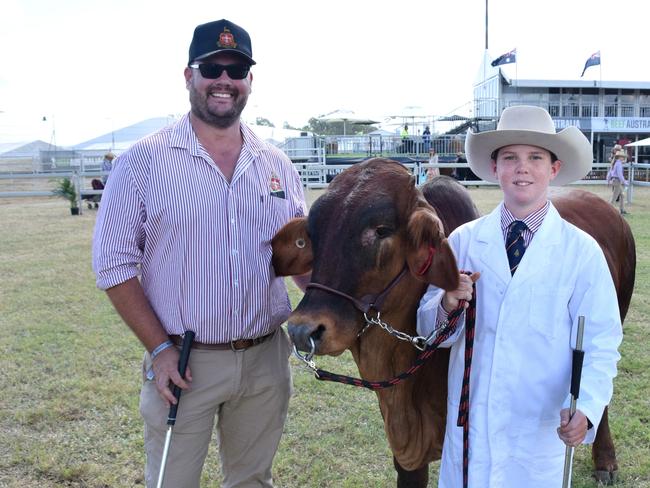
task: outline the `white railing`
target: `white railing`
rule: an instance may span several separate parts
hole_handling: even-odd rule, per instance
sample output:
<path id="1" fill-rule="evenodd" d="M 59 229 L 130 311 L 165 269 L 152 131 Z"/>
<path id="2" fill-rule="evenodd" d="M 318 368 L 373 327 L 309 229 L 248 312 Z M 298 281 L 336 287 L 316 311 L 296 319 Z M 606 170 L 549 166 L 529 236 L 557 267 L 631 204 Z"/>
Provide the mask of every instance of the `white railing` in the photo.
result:
<path id="1" fill-rule="evenodd" d="M 99 179 L 109 173 L 100 171 L 69 172 L 6 174 L 0 174 L 0 197 L 46 197 L 54 195 L 53 189 L 49 188 L 54 181 L 67 177 L 71 179 L 77 190 L 77 202 L 80 209 L 83 201 L 95 196 L 102 196 L 103 190 L 92 189 L 89 184 L 93 179 Z M 294 164 L 301 178 L 304 187 L 312 189 L 326 188 L 334 177 L 352 165 L 346 164 L 330 164 L 306 162 Z M 635 164 L 624 164 L 624 169 L 628 169 L 628 178 L 631 183 L 627 199 L 631 201 L 632 186 L 650 186 L 650 164 L 645 163 Z M 407 163 L 403 165 L 411 171 L 418 183 L 424 182 L 427 168 L 437 168 L 446 172 L 459 168 L 467 169 L 469 165 L 454 163 Z M 586 178 L 572 184 L 575 185 L 600 185 L 607 184 L 606 175 L 610 165 L 606 163 L 597 163 L 592 166 L 592 170 Z M 495 186 L 495 184 L 481 180 L 459 180 L 460 184 L 467 186 Z M 21 182 L 31 182 L 28 186 Z M 47 179 L 50 182 L 40 182 Z M 31 186 L 30 190 L 24 187 Z"/>
<path id="2" fill-rule="evenodd" d="M 326 159 L 325 147 L 282 147 L 283 152 L 294 162 L 305 162 L 305 164 L 312 163 L 319 163 L 324 164 Z"/>
<path id="3" fill-rule="evenodd" d="M 96 190 L 88 186 L 88 182 L 92 182 L 93 179 L 100 179 L 104 176 L 108 176 L 108 172 L 100 171 L 87 171 L 81 172 L 77 171 L 67 172 L 33 173 L 22 173 L 0 174 L 0 197 L 47 197 L 55 195 L 53 187 L 56 181 L 65 178 L 70 178 L 77 192 L 77 206 L 81 209 L 83 200 L 88 200 L 94 196 L 101 196 L 104 190 Z"/>

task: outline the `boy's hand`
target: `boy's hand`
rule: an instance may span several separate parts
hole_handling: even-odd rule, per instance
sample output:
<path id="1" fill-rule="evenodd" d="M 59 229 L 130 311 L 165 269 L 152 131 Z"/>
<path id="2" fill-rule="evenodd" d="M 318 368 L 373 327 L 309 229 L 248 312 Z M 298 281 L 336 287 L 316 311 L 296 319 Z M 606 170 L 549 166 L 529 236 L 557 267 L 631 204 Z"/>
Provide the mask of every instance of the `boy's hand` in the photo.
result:
<path id="1" fill-rule="evenodd" d="M 458 288 L 455 290 L 446 292 L 442 301 L 442 306 L 447 313 L 448 313 L 457 308 L 461 300 L 465 300 L 468 302 L 471 300 L 473 291 L 472 287 L 473 283 L 477 281 L 480 276 L 480 272 L 475 272 L 474 274 L 468 275 L 461 273 Z M 465 302 L 465 308 L 467 308 L 470 304 Z"/>
<path id="2" fill-rule="evenodd" d="M 575 414 L 570 419 L 570 410 L 567 408 L 561 410 L 560 415 L 561 424 L 557 430 L 559 438 L 569 447 L 576 447 L 582 443 L 586 436 L 588 425 L 587 417 L 580 410 L 576 410 Z"/>

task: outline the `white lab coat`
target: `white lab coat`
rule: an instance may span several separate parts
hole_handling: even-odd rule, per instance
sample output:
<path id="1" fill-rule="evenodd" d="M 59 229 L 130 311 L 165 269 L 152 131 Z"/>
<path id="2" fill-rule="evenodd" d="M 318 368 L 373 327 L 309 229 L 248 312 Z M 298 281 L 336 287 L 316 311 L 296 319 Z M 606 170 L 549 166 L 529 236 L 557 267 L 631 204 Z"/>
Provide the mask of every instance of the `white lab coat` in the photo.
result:
<path id="1" fill-rule="evenodd" d="M 502 203 L 490 214 L 460 227 L 451 234 L 449 241 L 462 270 L 482 272 L 476 285 L 477 313 L 470 391 L 470 440 L 469 487 L 521 488 L 550 488 L 561 486 L 565 448 L 556 431 L 560 424 L 559 411 L 569 406 L 572 351 L 575 345 L 578 316 L 585 316 L 584 347 L 585 353 L 578 407 L 595 426 L 588 431 L 585 442 L 592 442 L 604 408 L 611 398 L 622 333 L 615 289 L 602 251 L 593 238 L 563 219 L 552 205 L 526 251 L 514 276 L 510 275 L 500 221 Z M 456 333 L 445 345 L 451 346 L 447 423 L 439 484 L 439 488 L 457 488 L 462 486 L 462 427 L 456 426 L 464 366 L 465 330 Z M 421 301 L 418 313 L 418 332 L 426 336 L 433 328 L 443 291 L 430 286 Z"/>

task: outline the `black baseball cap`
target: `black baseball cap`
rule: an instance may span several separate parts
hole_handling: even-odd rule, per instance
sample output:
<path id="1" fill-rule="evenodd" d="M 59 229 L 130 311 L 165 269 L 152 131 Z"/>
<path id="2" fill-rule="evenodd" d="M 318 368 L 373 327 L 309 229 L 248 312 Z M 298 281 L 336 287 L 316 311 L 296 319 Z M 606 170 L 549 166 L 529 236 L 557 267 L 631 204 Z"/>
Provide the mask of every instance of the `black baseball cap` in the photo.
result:
<path id="1" fill-rule="evenodd" d="M 220 52 L 228 52 L 240 55 L 248 62 L 252 65 L 257 64 L 252 58 L 252 52 L 250 36 L 243 28 L 225 19 L 219 20 L 200 25 L 195 28 L 194 33 L 189 50 L 189 58 L 188 65 L 196 61 Z"/>

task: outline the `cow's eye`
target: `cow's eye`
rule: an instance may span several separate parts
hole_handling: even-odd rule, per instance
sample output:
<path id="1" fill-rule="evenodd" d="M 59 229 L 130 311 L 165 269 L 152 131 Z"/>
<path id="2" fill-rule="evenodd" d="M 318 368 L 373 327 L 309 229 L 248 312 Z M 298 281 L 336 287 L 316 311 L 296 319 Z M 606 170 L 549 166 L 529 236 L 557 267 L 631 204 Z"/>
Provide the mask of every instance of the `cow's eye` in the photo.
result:
<path id="1" fill-rule="evenodd" d="M 390 236 L 393 232 L 391 228 L 387 226 L 381 226 L 381 225 L 376 228 L 376 233 L 379 238 L 382 239 Z"/>

